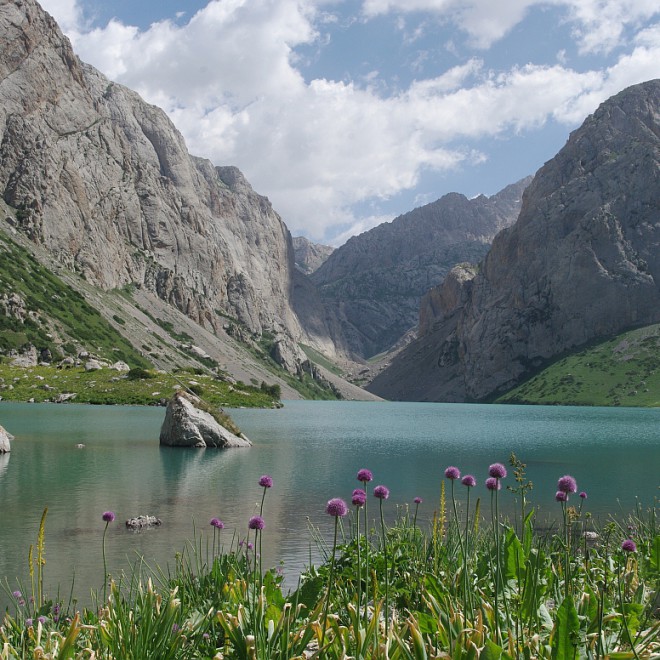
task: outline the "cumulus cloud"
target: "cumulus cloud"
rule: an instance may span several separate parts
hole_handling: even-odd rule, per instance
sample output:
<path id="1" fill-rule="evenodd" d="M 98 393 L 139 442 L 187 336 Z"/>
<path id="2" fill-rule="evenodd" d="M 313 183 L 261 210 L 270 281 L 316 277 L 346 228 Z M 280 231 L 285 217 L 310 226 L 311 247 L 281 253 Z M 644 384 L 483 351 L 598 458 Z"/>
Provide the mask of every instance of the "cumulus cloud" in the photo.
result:
<path id="1" fill-rule="evenodd" d="M 355 216 L 351 208 L 375 200 L 386 200 L 415 187 L 424 171 L 442 172 L 483 162 L 486 156 L 479 148 L 479 139 L 530 130 L 552 119 L 569 125 L 579 123 L 599 102 L 628 85 L 657 76 L 657 63 L 660 59 L 660 30 L 649 27 L 639 34 L 631 50 L 608 67 L 577 72 L 560 62 L 521 66 L 502 71 L 489 70 L 483 58 L 472 57 L 434 77 L 414 81 L 403 88 L 385 95 L 377 75 L 350 82 L 320 78 L 305 80 L 295 48 L 324 43 L 323 27 L 333 23 L 320 0 L 230 0 L 211 2 L 183 25 L 164 20 L 143 31 L 115 20 L 91 31 L 82 26 L 73 0 L 44 0 L 44 6 L 60 20 L 56 7 L 75 23 L 67 30 L 78 53 L 110 77 L 140 92 L 147 100 L 165 109 L 186 139 L 190 152 L 210 158 L 214 163 L 238 165 L 258 192 L 268 195 L 293 232 L 336 243 L 383 220 L 377 210 Z M 483 36 L 487 34 L 468 13 L 481 8 L 483 17 L 492 15 L 491 0 L 475 0 L 458 14 L 456 0 L 365 0 L 365 15 L 409 9 L 448 12 Z M 532 0 L 502 0 L 499 26 L 488 39 L 514 22 L 533 4 Z M 643 15 L 650 10 L 643 0 L 632 0 L 631 14 Z M 587 27 L 593 16 L 585 11 L 572 19 Z"/>
<path id="2" fill-rule="evenodd" d="M 455 22 L 459 28 L 470 36 L 474 45 L 480 48 L 487 48 L 503 37 L 524 18 L 528 11 L 536 6 L 556 6 L 566 11 L 566 19 L 573 25 L 574 33 L 582 52 L 608 52 L 621 43 L 626 28 L 633 27 L 659 13 L 660 9 L 656 0 L 501 0 L 497 3 L 490 0 L 363 0 L 363 12 L 367 18 L 390 13 L 428 12 Z"/>

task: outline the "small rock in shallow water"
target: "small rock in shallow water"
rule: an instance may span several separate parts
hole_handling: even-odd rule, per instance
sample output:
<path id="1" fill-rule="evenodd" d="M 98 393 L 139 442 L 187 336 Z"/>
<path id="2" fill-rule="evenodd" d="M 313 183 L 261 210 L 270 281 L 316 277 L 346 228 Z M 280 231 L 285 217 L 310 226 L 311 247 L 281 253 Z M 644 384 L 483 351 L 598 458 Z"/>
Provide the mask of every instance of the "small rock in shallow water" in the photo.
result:
<path id="1" fill-rule="evenodd" d="M 126 527 L 133 529 L 140 529 L 148 527 L 159 526 L 163 523 L 161 520 L 154 516 L 144 515 L 139 515 L 139 516 L 126 520 Z"/>

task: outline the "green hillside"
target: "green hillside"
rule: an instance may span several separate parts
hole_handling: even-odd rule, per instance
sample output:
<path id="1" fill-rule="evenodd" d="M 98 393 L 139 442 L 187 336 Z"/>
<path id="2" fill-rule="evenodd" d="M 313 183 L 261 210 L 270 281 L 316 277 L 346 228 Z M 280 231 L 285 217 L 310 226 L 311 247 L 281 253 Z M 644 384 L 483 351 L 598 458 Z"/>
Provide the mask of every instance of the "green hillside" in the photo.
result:
<path id="1" fill-rule="evenodd" d="M 76 291 L 39 263 L 33 255 L 0 231 L 0 295 L 5 301 L 14 294 L 21 307 L 20 313 L 0 313 L 0 355 L 12 350 L 20 350 L 31 343 L 39 350 L 48 349 L 55 360 L 67 356 L 76 356 L 81 349 L 86 349 L 98 356 L 112 361 L 123 360 L 131 366 L 148 367 L 152 366 L 111 324 Z"/>
<path id="2" fill-rule="evenodd" d="M 510 403 L 566 405 L 623 406 L 650 407 L 660 406 L 660 325 L 656 324 L 624 333 L 613 339 L 585 349 L 560 359 L 529 380 L 498 398 L 496 403 Z"/>

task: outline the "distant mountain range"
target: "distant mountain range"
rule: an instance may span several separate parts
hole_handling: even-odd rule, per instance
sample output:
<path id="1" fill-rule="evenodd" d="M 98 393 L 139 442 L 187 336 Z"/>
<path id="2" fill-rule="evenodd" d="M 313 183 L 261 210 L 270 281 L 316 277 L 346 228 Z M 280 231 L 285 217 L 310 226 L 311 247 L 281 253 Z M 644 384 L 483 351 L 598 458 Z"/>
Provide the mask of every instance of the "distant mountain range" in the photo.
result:
<path id="1" fill-rule="evenodd" d="M 336 250 L 292 236 L 267 199 L 255 192 L 239 170 L 190 155 L 179 132 L 163 112 L 79 60 L 52 18 L 33 0 L 0 3 L 0 271 L 3 283 L 0 330 L 0 350 L 15 350 L 24 336 L 58 357 L 84 347 L 120 351 L 125 357 L 167 369 L 183 362 L 221 369 L 247 381 L 279 380 L 288 395 L 303 382 L 331 380 L 344 397 L 371 397 L 317 364 L 336 362 L 347 371 L 418 336 L 369 387 L 374 393 L 390 398 L 430 400 L 487 400 L 515 385 L 559 354 L 634 326 L 659 321 L 658 252 L 658 80 L 631 88 L 605 103 L 534 178 L 519 181 L 493 196 L 472 199 L 453 193 L 355 237 Z M 64 296 L 83 309 L 72 288 L 129 344 L 103 328 L 104 342 L 93 341 L 83 320 L 58 313 L 50 304 Z M 24 284 L 36 274 L 34 258 L 56 278 L 38 271 L 39 293 Z M 9 268 L 7 260 L 20 253 L 21 268 Z"/>
<path id="2" fill-rule="evenodd" d="M 430 291 L 422 304 L 421 336 L 407 348 L 371 384 L 369 390 L 390 399 L 450 401 L 485 401 L 515 386 L 555 358 L 592 342 L 612 337 L 627 329 L 660 322 L 660 79 L 626 89 L 601 105 L 570 138 L 562 150 L 540 169 L 525 192 L 519 218 L 513 226 L 499 233 L 485 259 L 476 267 L 455 266 L 441 286 Z"/>

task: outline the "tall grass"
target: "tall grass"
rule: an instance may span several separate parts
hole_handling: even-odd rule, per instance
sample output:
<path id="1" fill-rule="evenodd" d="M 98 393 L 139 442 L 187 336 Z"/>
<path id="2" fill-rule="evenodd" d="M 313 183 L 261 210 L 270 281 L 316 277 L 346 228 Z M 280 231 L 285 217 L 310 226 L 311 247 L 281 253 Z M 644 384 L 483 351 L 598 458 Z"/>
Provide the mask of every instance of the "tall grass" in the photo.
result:
<path id="1" fill-rule="evenodd" d="M 613 520 L 587 537 L 581 536 L 588 513 L 585 498 L 572 507 L 573 487 L 562 505 L 562 525 L 554 535 L 537 529 L 534 508 L 518 507 L 513 521 L 500 516 L 493 489 L 493 525 L 482 525 L 478 498 L 470 505 L 470 485 L 463 495 L 452 491 L 452 518 L 446 517 L 444 496 L 439 511 L 422 513 L 435 524 L 424 531 L 416 514 L 411 518 L 407 506 L 400 506 L 395 521 L 387 526 L 383 516 L 380 538 L 367 536 L 368 525 L 349 524 L 352 533 L 337 535 L 339 512 L 335 508 L 335 538 L 327 562 L 305 569 L 295 590 L 286 593 L 278 570 L 262 570 L 259 562 L 237 532 L 227 549 L 200 536 L 187 545 L 168 572 L 138 562 L 126 576 L 111 581 L 109 595 L 94 608 L 80 609 L 72 598 L 67 604 L 49 599 L 37 589 L 38 603 L 31 602 L 5 584 L 12 601 L 0 627 L 0 658 L 113 658 L 120 659 L 272 658 L 286 660 L 298 658 L 424 659 L 435 658 L 498 660 L 544 658 L 551 660 L 654 658 L 660 657 L 660 536 L 657 524 L 657 502 L 645 510 L 640 506 L 626 519 Z M 500 497 L 529 496 L 530 487 L 500 491 Z M 356 517 L 367 507 L 355 505 L 349 515 Z M 540 500 L 552 504 L 553 494 L 543 493 Z M 45 549 L 42 537 L 38 553 L 43 558 Z M 393 506 L 382 497 L 379 506 Z M 518 485 L 528 483 L 519 473 Z M 364 570 L 368 553 L 369 571 Z"/>

